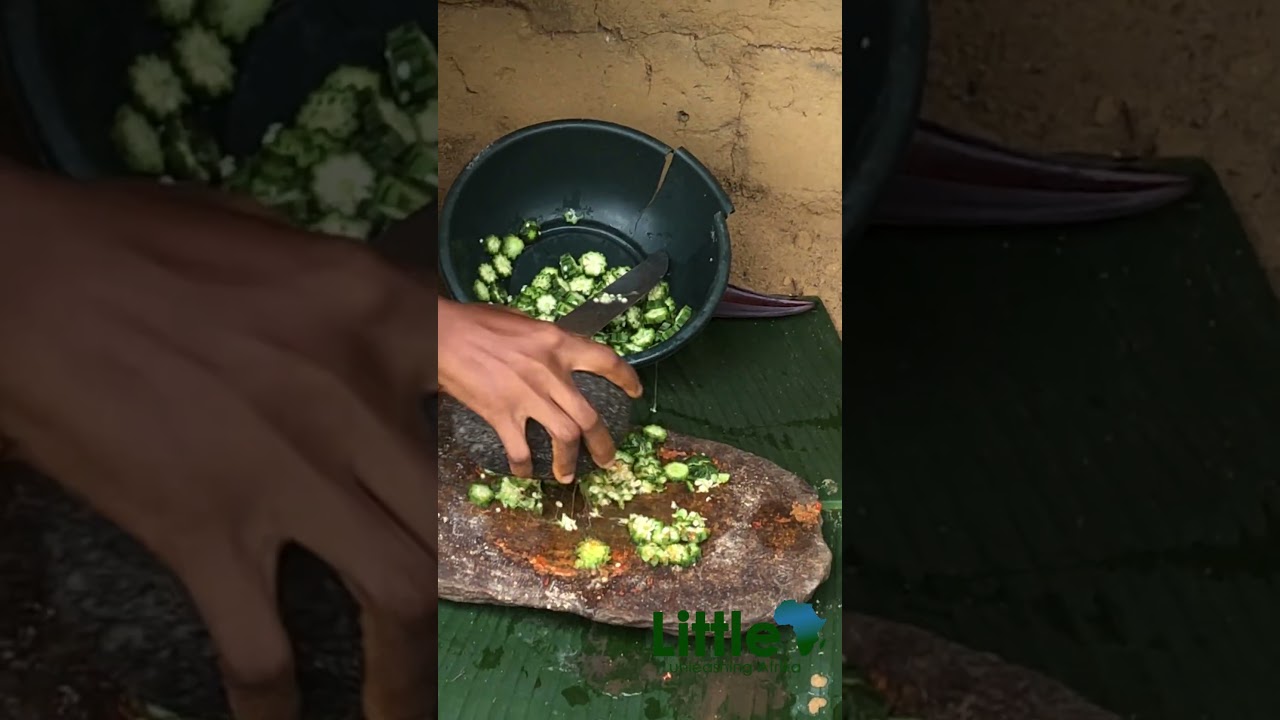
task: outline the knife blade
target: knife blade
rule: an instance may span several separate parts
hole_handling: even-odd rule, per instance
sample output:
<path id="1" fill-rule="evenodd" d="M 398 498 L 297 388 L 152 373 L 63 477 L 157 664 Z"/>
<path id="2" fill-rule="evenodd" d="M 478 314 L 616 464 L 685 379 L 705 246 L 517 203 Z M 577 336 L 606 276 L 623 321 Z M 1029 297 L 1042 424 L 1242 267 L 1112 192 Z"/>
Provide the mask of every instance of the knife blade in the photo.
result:
<path id="1" fill-rule="evenodd" d="M 665 251 L 656 251 L 598 294 L 556 321 L 556 325 L 574 334 L 590 337 L 645 298 L 651 290 L 658 285 L 666 274 L 669 266 L 669 257 Z"/>

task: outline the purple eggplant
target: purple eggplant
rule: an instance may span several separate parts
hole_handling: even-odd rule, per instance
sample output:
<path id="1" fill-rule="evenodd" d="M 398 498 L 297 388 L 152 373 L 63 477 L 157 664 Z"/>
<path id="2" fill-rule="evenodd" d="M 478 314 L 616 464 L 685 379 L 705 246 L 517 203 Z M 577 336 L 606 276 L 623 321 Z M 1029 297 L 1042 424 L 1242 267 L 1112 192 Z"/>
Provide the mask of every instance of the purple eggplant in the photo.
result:
<path id="1" fill-rule="evenodd" d="M 735 286 L 729 285 L 716 308 L 714 316 L 718 318 L 772 318 L 792 316 L 806 312 L 815 306 L 814 302 L 800 298 L 771 295 L 767 295 Z"/>

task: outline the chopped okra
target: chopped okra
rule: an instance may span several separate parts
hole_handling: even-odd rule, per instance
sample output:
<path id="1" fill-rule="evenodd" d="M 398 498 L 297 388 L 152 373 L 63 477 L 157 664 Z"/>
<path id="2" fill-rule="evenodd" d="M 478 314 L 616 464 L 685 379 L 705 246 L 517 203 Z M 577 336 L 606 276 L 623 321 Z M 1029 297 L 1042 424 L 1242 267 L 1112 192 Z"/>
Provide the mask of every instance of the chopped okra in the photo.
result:
<path id="1" fill-rule="evenodd" d="M 528 510 L 540 515 L 543 508 L 543 498 L 541 484 L 538 480 L 521 478 L 510 476 L 501 476 L 495 498 L 500 504 L 509 509 Z"/>
<path id="2" fill-rule="evenodd" d="M 175 27 L 182 25 L 192 18 L 196 5 L 196 0 L 155 0 L 152 8 L 154 15 L 165 25 Z"/>
<path id="3" fill-rule="evenodd" d="M 394 28 L 388 35 L 385 53 L 394 100 L 403 105 L 429 102 L 436 93 L 438 82 L 438 58 L 436 49 L 430 40 L 416 24 L 411 23 Z"/>
<path id="4" fill-rule="evenodd" d="M 626 302 L 626 297 L 605 292 L 606 288 L 631 270 L 629 266 L 609 266 L 606 256 L 598 251 L 589 251 L 577 256 L 566 254 L 537 272 L 526 285 L 517 289 L 511 286 L 516 261 L 527 247 L 538 240 L 542 231 L 536 220 L 523 221 L 516 232 L 503 235 L 491 234 L 478 240 L 489 258 L 479 265 L 472 290 L 476 301 L 507 305 L 538 319 L 554 322 L 593 298 L 597 303 Z M 668 341 L 688 323 L 692 316 L 692 308 L 679 306 L 671 296 L 669 284 L 665 279 L 657 285 L 639 305 L 629 308 L 626 313 L 593 337 L 595 341 L 609 346 L 622 356 L 633 355 Z"/>
<path id="5" fill-rule="evenodd" d="M 201 129 L 226 112 L 222 105 L 235 90 L 239 49 L 268 18 L 274 0 L 147 0 L 168 35 L 168 50 L 136 56 L 126 69 L 131 97 L 119 108 L 111 135 L 127 168 L 163 182 L 195 181 L 249 194 L 263 204 L 283 213 L 298 227 L 362 242 L 435 201 L 438 188 L 438 66 L 436 48 L 415 22 L 402 25 L 387 33 L 382 64 L 372 67 L 349 65 L 337 67 L 296 107 L 293 118 L 281 118 L 267 129 L 256 152 L 238 156 L 226 155 L 219 139 Z M 506 300 L 508 293 L 489 290 L 490 297 Z M 511 264 L 492 264 L 500 277 Z"/>
<path id="6" fill-rule="evenodd" d="M 174 44 L 174 52 L 179 67 L 197 92 L 208 98 L 216 98 L 230 94 L 233 88 L 236 72 L 231 50 L 214 32 L 199 24 L 190 24 L 180 30 Z"/>
<path id="7" fill-rule="evenodd" d="M 243 43 L 252 31 L 264 22 L 272 7 L 273 0 L 204 0 L 203 11 L 205 22 L 227 40 L 236 43 Z"/>
<path id="8" fill-rule="evenodd" d="M 487 485 L 480 483 L 475 483 L 470 486 L 468 494 L 469 500 L 480 507 L 487 507 L 494 499 L 494 491 Z"/>
<path id="9" fill-rule="evenodd" d="M 468 490 L 468 499 L 477 506 L 488 507 L 495 501 L 504 508 L 515 510 L 525 510 L 540 515 L 543 511 L 543 494 L 541 482 L 535 479 L 521 478 L 509 475 L 503 475 L 489 471 L 481 471 L 480 476 L 481 481 L 471 484 Z M 558 523 L 563 526 L 565 519 L 572 523 L 573 519 L 563 515 Z M 576 529 L 576 523 L 573 528 L 565 529 Z"/>
<path id="10" fill-rule="evenodd" d="M 627 435 L 618 447 L 613 467 L 593 470 L 582 479 L 581 487 L 589 503 L 593 506 L 615 505 L 622 509 L 638 495 L 662 493 L 670 482 L 683 483 L 690 492 L 706 493 L 730 480 L 730 474 L 722 473 L 711 458 L 701 455 L 692 455 L 679 460 L 663 462 L 658 455 L 667 439 L 667 431 L 658 425 L 650 425 Z"/>
<path id="11" fill-rule="evenodd" d="M 129 69 L 130 83 L 138 103 L 154 117 L 162 118 L 175 114 L 188 103 L 189 97 L 181 78 L 170 61 L 157 55 L 144 55 L 135 59 Z"/>
<path id="12" fill-rule="evenodd" d="M 611 556 L 611 551 L 608 545 L 593 538 L 587 538 L 579 543 L 575 550 L 575 567 L 579 569 L 597 569 L 609 561 Z"/>
<path id="13" fill-rule="evenodd" d="M 162 174 L 165 167 L 165 154 L 159 131 L 141 112 L 128 104 L 118 109 L 112 131 L 114 141 L 121 150 L 124 162 L 132 171 L 150 174 Z"/>
<path id="14" fill-rule="evenodd" d="M 513 234 L 505 236 L 502 241 L 501 249 L 501 253 L 513 262 L 525 249 L 525 244 L 520 238 Z"/>
<path id="15" fill-rule="evenodd" d="M 677 507 L 669 524 L 650 517 L 633 514 L 619 521 L 626 525 L 630 536 L 637 549 L 637 554 L 643 562 L 652 565 L 674 565 L 680 567 L 691 567 L 701 556 L 701 544 L 710 536 L 704 518 L 698 513 Z"/>

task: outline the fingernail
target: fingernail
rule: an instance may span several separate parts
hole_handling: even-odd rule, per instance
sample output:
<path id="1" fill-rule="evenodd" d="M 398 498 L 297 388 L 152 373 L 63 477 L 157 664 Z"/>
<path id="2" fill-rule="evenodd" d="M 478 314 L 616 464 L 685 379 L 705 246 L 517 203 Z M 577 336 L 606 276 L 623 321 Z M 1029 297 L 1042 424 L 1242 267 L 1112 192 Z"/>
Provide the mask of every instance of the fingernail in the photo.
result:
<path id="1" fill-rule="evenodd" d="M 558 480 L 563 484 L 571 484 L 574 480 L 574 475 L 570 474 L 569 475 L 561 476 Z"/>

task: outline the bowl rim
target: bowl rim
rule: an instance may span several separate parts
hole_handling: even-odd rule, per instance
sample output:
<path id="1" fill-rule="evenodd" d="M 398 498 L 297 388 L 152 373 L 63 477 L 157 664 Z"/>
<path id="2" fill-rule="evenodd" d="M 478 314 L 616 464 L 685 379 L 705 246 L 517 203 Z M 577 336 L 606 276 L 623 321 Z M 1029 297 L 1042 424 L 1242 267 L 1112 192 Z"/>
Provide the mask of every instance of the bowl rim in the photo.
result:
<path id="1" fill-rule="evenodd" d="M 15 115 L 15 121 L 40 164 L 44 167 L 76 179 L 87 180 L 126 174 L 120 169 L 105 165 L 86 152 L 82 139 L 67 120 L 67 108 L 55 85 L 40 34 L 41 25 L 38 7 L 40 0 L 0 0 L 0 92 L 7 92 L 7 105 Z M 435 26 L 423 29 L 439 50 L 439 22 Z"/>
<path id="2" fill-rule="evenodd" d="M 6 0 L 0 4 L 0 36 L 3 40 L 4 50 L 0 60 L 4 76 L 4 88 L 9 94 L 9 106 L 17 116 L 16 120 L 41 164 L 77 179 L 94 179 L 104 173 L 82 150 L 79 140 L 66 121 L 62 103 L 53 87 L 53 80 L 48 70 L 38 36 L 38 24 L 33 1 Z"/>
<path id="3" fill-rule="evenodd" d="M 732 243 L 726 218 L 736 209 L 717 178 L 685 147 L 674 148 L 640 130 L 610 121 L 582 118 L 568 118 L 540 122 L 517 129 L 492 142 L 472 157 L 451 183 L 442 203 L 438 237 L 439 272 L 451 299 L 458 300 L 466 289 L 453 260 L 447 229 L 450 225 L 457 200 L 457 188 L 473 174 L 482 161 L 490 155 L 526 138 L 545 132 L 577 127 L 621 133 L 649 146 L 665 155 L 671 153 L 692 164 L 713 186 L 722 202 L 723 210 L 714 215 L 716 243 L 723 259 L 717 265 L 709 290 L 712 301 L 695 310 L 690 321 L 665 342 L 623 359 L 634 367 L 643 367 L 669 357 L 691 341 L 713 318 L 720 298 L 727 289 L 732 262 Z"/>
<path id="4" fill-rule="evenodd" d="M 888 0 L 885 4 L 891 14 L 890 36 L 886 39 L 892 47 L 881 91 L 869 120 L 878 124 L 871 132 L 863 135 L 855 143 L 853 157 L 858 166 L 844 181 L 842 191 L 843 241 L 853 240 L 868 224 L 875 202 L 901 163 L 915 130 L 926 79 L 930 30 L 927 0 Z"/>

